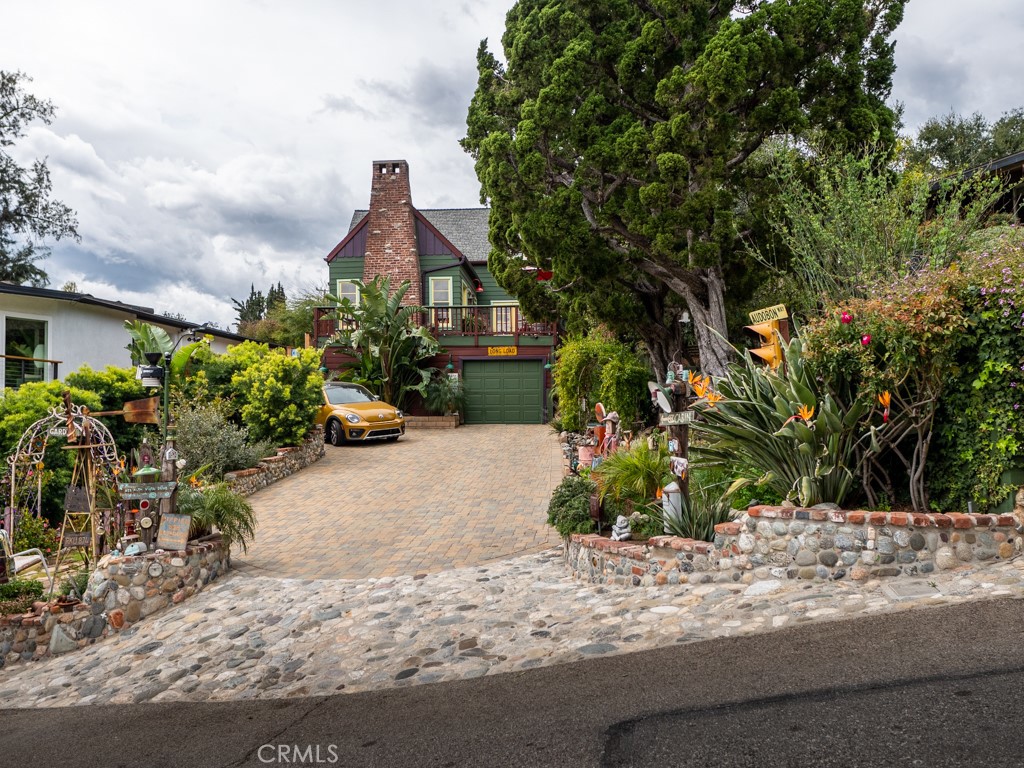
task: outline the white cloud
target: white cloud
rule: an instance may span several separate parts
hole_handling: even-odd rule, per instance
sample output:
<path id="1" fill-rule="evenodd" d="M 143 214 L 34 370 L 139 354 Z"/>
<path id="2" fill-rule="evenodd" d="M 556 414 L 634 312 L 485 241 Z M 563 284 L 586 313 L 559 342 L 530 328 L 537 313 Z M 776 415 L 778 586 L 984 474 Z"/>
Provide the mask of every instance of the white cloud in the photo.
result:
<path id="1" fill-rule="evenodd" d="M 45 3 L 8 3 L 4 9 L 5 37 L 0 66 L 32 74 L 31 92 L 54 101 L 59 111 L 52 126 L 35 126 L 18 149 L 31 157 L 48 157 L 56 196 L 77 210 L 82 243 L 57 245 L 45 266 L 56 286 L 71 278 L 97 296 L 135 302 L 225 324 L 233 319 L 229 297 L 245 298 L 251 284 L 264 291 L 279 280 L 289 292 L 327 281 L 323 256 L 344 235 L 353 208 L 367 205 L 372 160 L 404 157 L 410 164 L 416 206 L 477 206 L 480 195 L 471 160 L 457 144 L 475 81 L 475 52 L 483 37 L 497 53 L 510 0 L 434 4 L 395 0 L 366 3 L 313 0 L 297 4 L 247 0 L 186 0 L 164 5 L 123 0 L 49 0 Z M 991 119 L 1024 102 L 1020 79 L 1023 18 L 1011 0 L 965 3 L 954 0 L 916 0 L 907 5 L 906 20 L 898 32 L 895 97 L 905 102 L 908 129 L 951 108 L 964 114 L 979 110 Z"/>

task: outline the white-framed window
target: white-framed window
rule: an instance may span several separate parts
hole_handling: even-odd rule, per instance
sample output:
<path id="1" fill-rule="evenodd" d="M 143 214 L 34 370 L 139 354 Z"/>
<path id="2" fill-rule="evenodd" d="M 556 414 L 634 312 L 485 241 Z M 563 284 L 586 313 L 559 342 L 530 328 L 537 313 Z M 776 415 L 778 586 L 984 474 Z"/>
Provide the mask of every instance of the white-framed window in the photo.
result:
<path id="1" fill-rule="evenodd" d="M 0 359 L 3 376 L 3 387 L 16 388 L 27 382 L 34 381 L 46 381 L 50 379 L 50 363 L 42 362 L 50 358 L 48 337 L 49 325 L 49 318 L 41 316 L 27 316 L 8 314 L 0 315 L 3 337 L 3 352 L 6 357 Z"/>
<path id="2" fill-rule="evenodd" d="M 431 314 L 432 324 L 439 328 L 451 328 L 452 323 L 451 310 L 442 308 L 452 306 L 452 277 L 430 277 L 429 282 Z"/>
<path id="3" fill-rule="evenodd" d="M 352 280 L 339 279 L 337 282 L 337 295 L 340 300 L 348 299 L 354 306 L 359 306 L 360 300 L 360 295 L 359 286 Z"/>
<path id="4" fill-rule="evenodd" d="M 495 302 L 491 306 L 493 334 L 514 334 L 518 326 L 518 302 Z"/>

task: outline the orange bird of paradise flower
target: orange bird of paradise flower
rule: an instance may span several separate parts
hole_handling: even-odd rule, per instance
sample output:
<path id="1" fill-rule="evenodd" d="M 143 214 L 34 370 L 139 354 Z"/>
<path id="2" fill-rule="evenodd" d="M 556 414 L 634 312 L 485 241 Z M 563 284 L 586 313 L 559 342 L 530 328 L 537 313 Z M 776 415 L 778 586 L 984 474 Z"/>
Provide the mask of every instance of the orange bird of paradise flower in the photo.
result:
<path id="1" fill-rule="evenodd" d="M 719 393 L 712 391 L 707 391 L 705 398 L 708 404 L 713 408 L 717 402 L 723 401 L 724 396 Z"/>
<path id="2" fill-rule="evenodd" d="M 879 403 L 883 408 L 883 423 L 887 423 L 889 419 L 889 415 L 891 400 L 891 393 L 887 390 L 877 396 Z"/>
<path id="3" fill-rule="evenodd" d="M 797 417 L 808 423 L 813 417 L 815 409 L 813 406 L 802 405 L 798 408 Z"/>

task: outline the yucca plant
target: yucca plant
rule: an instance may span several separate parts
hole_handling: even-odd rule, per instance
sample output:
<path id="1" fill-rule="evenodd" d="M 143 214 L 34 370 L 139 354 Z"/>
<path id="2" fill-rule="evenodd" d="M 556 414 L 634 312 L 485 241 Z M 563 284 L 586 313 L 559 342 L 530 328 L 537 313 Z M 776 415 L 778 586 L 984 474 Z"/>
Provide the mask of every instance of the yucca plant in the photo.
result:
<path id="1" fill-rule="evenodd" d="M 790 342 L 782 344 L 785 363 L 780 370 L 771 370 L 754 363 L 750 355 L 743 355 L 742 362 L 731 364 L 725 377 L 714 382 L 722 401 L 697 405 L 703 420 L 691 426 L 706 435 L 710 444 L 698 450 L 699 461 L 709 465 L 732 468 L 747 467 L 760 475 L 743 477 L 734 482 L 730 492 L 754 482 L 768 486 L 784 497 L 806 507 L 825 502 L 841 504 L 854 486 L 860 464 L 878 450 L 873 428 L 860 423 L 868 408 L 857 400 L 846 410 L 828 394 L 820 395 L 818 383 L 803 359 L 801 341 L 796 335 Z"/>
<path id="2" fill-rule="evenodd" d="M 659 443 L 652 449 L 647 441 L 642 439 L 634 442 L 630 448 L 620 448 L 609 455 L 593 472 L 592 476 L 596 480 L 602 499 L 607 496 L 617 499 L 627 498 L 642 502 L 653 499 L 657 491 L 672 480 L 668 450 Z"/>
<path id="3" fill-rule="evenodd" d="M 245 552 L 248 545 L 255 537 L 256 521 L 253 508 L 245 498 L 232 490 L 224 483 L 217 483 L 203 488 L 185 486 L 179 490 L 177 500 L 177 509 L 179 513 L 191 515 L 192 520 L 189 538 L 193 539 L 213 532 L 214 527 L 219 531 L 228 546 L 239 544 Z"/>
<path id="4" fill-rule="evenodd" d="M 713 541 L 717 524 L 730 521 L 733 515 L 730 505 L 731 491 L 723 493 L 721 486 L 708 485 L 704 486 L 693 484 L 691 475 L 690 496 L 681 496 L 682 506 L 680 518 L 676 519 L 673 515 L 662 515 L 664 527 L 673 535 L 703 541 Z"/>

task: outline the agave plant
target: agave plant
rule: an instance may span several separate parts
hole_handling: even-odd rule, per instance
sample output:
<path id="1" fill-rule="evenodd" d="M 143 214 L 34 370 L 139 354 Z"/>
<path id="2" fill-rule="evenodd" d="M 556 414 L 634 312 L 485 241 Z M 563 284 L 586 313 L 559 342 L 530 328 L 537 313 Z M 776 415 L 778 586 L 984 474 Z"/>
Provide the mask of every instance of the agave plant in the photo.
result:
<path id="1" fill-rule="evenodd" d="M 878 450 L 873 428 L 860 424 L 868 406 L 856 400 L 846 409 L 828 394 L 821 395 L 818 383 L 803 359 L 801 340 L 797 336 L 782 345 L 785 365 L 774 371 L 758 365 L 746 354 L 740 363 L 731 364 L 725 376 L 715 382 L 715 388 L 724 398 L 715 403 L 705 402 L 697 406 L 704 419 L 691 426 L 709 437 L 709 446 L 699 449 L 699 458 L 708 465 L 727 467 L 746 466 L 760 473 L 759 477 L 742 477 L 733 484 L 732 491 L 752 482 L 767 485 L 784 497 L 805 506 L 826 502 L 841 504 L 854 486 L 860 464 Z"/>

